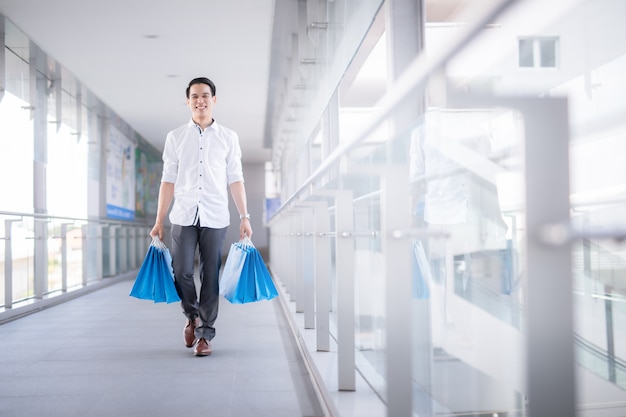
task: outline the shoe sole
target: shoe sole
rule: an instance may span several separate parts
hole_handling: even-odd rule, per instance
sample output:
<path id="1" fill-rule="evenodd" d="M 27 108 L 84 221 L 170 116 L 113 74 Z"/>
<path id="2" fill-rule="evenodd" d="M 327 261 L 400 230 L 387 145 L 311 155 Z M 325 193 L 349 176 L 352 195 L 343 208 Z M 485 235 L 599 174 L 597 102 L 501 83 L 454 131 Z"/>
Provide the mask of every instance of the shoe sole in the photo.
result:
<path id="1" fill-rule="evenodd" d="M 194 355 L 198 357 L 210 356 L 211 354 L 211 352 L 206 353 L 200 352 L 195 352 Z"/>

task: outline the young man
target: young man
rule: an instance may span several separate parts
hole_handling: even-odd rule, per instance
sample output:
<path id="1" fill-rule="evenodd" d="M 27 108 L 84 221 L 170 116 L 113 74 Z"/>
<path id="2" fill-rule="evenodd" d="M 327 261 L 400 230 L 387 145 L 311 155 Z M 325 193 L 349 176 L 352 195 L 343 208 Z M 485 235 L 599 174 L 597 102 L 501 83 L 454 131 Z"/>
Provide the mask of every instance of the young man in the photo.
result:
<path id="1" fill-rule="evenodd" d="M 186 92 L 188 106 L 191 111 L 191 121 L 168 133 L 163 154 L 164 165 L 158 200 L 156 222 L 150 233 L 151 237 L 158 236 L 162 241 L 164 220 L 174 200 L 170 216 L 172 241 L 171 250 L 176 289 L 181 299 L 181 305 L 187 320 L 184 330 L 184 342 L 187 347 L 194 347 L 195 356 L 209 356 L 212 351 L 210 342 L 215 336 L 214 323 L 217 317 L 219 301 L 219 274 L 221 263 L 221 250 L 230 218 L 228 207 L 228 187 L 240 216 L 240 238 L 252 235 L 247 205 L 241 161 L 241 153 L 238 136 L 235 132 L 218 124 L 213 118 L 212 113 L 216 100 L 216 89 L 214 83 L 207 78 L 195 78 L 189 82 Z M 199 253 L 199 275 L 201 286 L 198 298 L 194 281 L 194 260 L 196 247 Z"/>

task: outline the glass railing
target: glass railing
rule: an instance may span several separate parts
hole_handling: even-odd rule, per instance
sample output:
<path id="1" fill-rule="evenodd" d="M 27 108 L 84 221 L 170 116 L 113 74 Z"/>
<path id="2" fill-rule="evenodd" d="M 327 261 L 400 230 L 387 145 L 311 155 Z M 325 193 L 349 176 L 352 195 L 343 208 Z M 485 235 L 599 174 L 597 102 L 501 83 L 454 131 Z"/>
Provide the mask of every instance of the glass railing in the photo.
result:
<path id="1" fill-rule="evenodd" d="M 613 383 L 622 389 L 626 390 L 626 362 L 612 354 L 588 341 L 579 335 L 575 335 L 576 353 L 578 363 L 604 379 Z"/>
<path id="2" fill-rule="evenodd" d="M 623 288 L 623 248 L 619 242 L 583 243 L 585 229 L 575 229 L 578 219 L 571 208 L 606 197 L 617 200 L 624 192 L 622 166 L 623 122 L 611 117 L 623 102 L 611 89 L 625 92 L 619 75 L 626 49 L 604 30 L 613 20 L 611 2 L 565 1 L 546 7 L 543 1 L 495 2 L 467 20 L 446 15 L 448 22 L 425 24 L 425 51 L 381 97 L 362 110 L 350 83 L 338 87 L 338 106 L 328 105 L 328 120 L 340 124 L 337 133 L 320 121 L 321 143 L 339 144 L 316 154 L 314 165 L 307 171 L 302 157 L 297 170 L 281 165 L 284 184 L 283 205 L 270 220 L 273 268 L 304 317 L 304 331 L 316 330 L 312 351 L 337 353 L 337 365 L 323 368 L 336 370 L 338 380 L 327 383 L 340 392 L 354 390 L 354 370 L 385 404 L 387 415 L 549 415 L 545 410 L 559 409 L 559 415 L 601 416 L 604 409 L 626 409 L 620 384 L 625 343 L 623 305 L 614 300 Z M 594 227 L 601 216 L 609 228 L 619 224 L 619 210 L 597 210 L 588 220 Z M 381 37 L 369 39 L 380 21 L 374 16 L 371 32 L 363 35 L 362 47 L 373 55 Z M 590 62 L 571 47 L 581 42 L 601 60 Z M 594 38 L 578 34 L 579 22 L 587 22 L 594 27 Z M 407 120 L 406 113 L 412 109 L 411 98 L 425 104 Z M 347 68 L 345 80 L 359 80 L 358 69 Z M 325 328 L 331 329 L 337 349 L 326 344 Z M 300 137 L 318 137 L 317 132 L 300 132 Z M 364 61 L 361 50 L 355 52 L 355 63 Z M 575 392 L 595 386 L 578 399 Z M 611 296 L 612 304 L 599 295 Z"/>
<path id="3" fill-rule="evenodd" d="M 150 243 L 148 225 L 138 222 L 102 221 L 77 218 L 15 212 L 0 212 L 0 275 L 2 284 L 0 288 L 0 320 L 11 317 L 19 311 L 35 307 L 38 302 L 66 295 L 100 281 L 104 278 L 115 276 L 137 269 L 140 265 Z"/>
<path id="4" fill-rule="evenodd" d="M 621 244 L 584 239 L 573 248 L 573 277 L 577 325 L 575 337 L 577 362 L 592 373 L 616 385 L 622 389 L 626 389 L 625 369 L 626 347 L 626 333 L 623 328 L 626 321 L 626 293 L 624 283 L 626 275 L 626 259 Z"/>

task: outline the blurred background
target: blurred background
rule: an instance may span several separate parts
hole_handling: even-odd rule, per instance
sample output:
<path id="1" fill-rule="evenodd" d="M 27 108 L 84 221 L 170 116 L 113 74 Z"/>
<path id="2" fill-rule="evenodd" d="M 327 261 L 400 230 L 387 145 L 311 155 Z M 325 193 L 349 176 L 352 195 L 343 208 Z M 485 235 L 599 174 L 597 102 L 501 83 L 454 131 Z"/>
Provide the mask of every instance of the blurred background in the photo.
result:
<path id="1" fill-rule="evenodd" d="M 622 0 L 444 0 L 285 0 L 84 2 L 80 1 L 0 0 L 0 221 L 0 320 L 7 320 L 45 301 L 138 268 L 150 242 L 162 166 L 161 157 L 166 132 L 189 121 L 184 92 L 190 79 L 206 75 L 217 84 L 216 120 L 239 133 L 255 244 L 260 249 L 283 293 L 322 396 L 338 416 L 626 416 L 626 197 L 626 2 Z M 231 226 L 225 247 L 237 239 L 237 230 Z"/>

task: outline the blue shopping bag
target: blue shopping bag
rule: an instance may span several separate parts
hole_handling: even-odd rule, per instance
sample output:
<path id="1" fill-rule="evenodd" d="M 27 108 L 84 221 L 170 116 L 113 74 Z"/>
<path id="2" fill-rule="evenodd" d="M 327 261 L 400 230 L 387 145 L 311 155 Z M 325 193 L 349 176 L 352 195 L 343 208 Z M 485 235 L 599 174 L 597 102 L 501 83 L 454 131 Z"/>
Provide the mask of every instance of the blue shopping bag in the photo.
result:
<path id="1" fill-rule="evenodd" d="M 219 293 L 224 296 L 227 300 L 232 301 L 236 289 L 246 261 L 247 255 L 246 247 L 239 242 L 236 242 L 231 245 L 222 273 L 219 284 Z"/>
<path id="2" fill-rule="evenodd" d="M 233 303 L 248 303 L 256 301 L 255 278 L 253 265 L 252 252 L 251 247 L 247 246 L 244 248 L 245 254 L 245 261 L 238 281 L 235 287 L 230 301 Z"/>
<path id="3" fill-rule="evenodd" d="M 175 288 L 171 254 L 163 242 L 156 236 L 150 246 L 139 271 L 132 289 L 129 295 L 141 299 L 153 300 L 155 303 L 162 302 L 168 303 L 181 301 Z"/>
<path id="4" fill-rule="evenodd" d="M 278 292 L 276 288 L 269 272 L 259 252 L 255 249 L 251 255 L 254 260 L 255 286 L 256 294 L 256 298 L 260 300 L 265 299 L 269 300 L 277 296 Z"/>
<path id="5" fill-rule="evenodd" d="M 220 281 L 220 294 L 232 303 L 239 304 L 271 299 L 277 296 L 278 293 L 271 277 L 258 251 L 254 246 L 248 237 L 238 242 L 232 244 L 226 260 Z"/>

